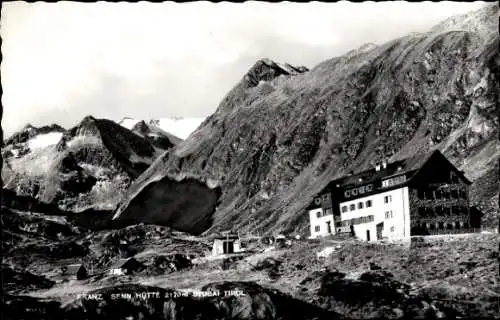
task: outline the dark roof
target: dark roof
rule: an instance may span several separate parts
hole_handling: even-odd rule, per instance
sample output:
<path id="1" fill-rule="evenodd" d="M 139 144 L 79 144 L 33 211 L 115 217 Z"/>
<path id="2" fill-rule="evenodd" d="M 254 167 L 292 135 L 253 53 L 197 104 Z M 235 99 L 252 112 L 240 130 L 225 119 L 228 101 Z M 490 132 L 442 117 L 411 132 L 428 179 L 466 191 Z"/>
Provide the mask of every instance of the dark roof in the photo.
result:
<path id="1" fill-rule="evenodd" d="M 349 187 L 359 185 L 363 185 L 371 183 L 383 178 L 387 178 L 401 174 L 413 172 L 414 173 L 423 166 L 434 153 L 440 153 L 437 150 L 425 153 L 404 159 L 395 161 L 387 164 L 386 168 L 381 167 L 378 172 L 374 167 L 370 169 L 334 180 L 330 182 L 327 188 L 335 188 L 337 184 L 341 187 Z M 407 176 L 408 181 L 411 177 Z"/>
<path id="2" fill-rule="evenodd" d="M 128 264 L 139 264 L 139 263 L 136 259 L 132 257 L 133 258 L 124 258 L 120 259 L 111 266 L 111 270 L 112 269 L 126 268 Z"/>
<path id="3" fill-rule="evenodd" d="M 227 236 L 223 235 L 219 235 L 214 237 L 214 240 L 237 240 L 239 239 L 238 235 L 229 235 Z"/>
<path id="4" fill-rule="evenodd" d="M 87 269 L 81 264 L 73 264 L 71 265 L 66 266 L 65 271 L 66 274 L 77 274 L 81 267 L 82 268 L 85 270 Z"/>

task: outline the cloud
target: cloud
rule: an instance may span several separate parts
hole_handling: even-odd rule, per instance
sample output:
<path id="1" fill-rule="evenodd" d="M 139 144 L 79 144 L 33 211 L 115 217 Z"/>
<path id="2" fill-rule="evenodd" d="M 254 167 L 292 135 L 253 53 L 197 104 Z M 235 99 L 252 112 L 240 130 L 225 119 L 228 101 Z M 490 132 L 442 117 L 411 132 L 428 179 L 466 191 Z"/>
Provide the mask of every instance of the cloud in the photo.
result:
<path id="1" fill-rule="evenodd" d="M 258 59 L 266 57 L 282 62 L 311 67 L 321 62 L 368 42 L 381 43 L 414 31 L 424 31 L 444 18 L 479 7 L 484 3 L 431 2 L 411 3 L 404 2 L 362 3 L 338 2 L 333 4 L 313 2 L 303 4 L 284 2 L 275 4 L 252 1 L 243 4 L 199 2 L 185 3 L 166 2 L 162 3 L 116 3 L 100 2 L 87 4 L 74 2 L 42 3 L 13 2 L 4 4 L 0 32 L 3 40 L 2 53 L 4 58 L 1 70 L 2 76 L 4 116 L 2 124 L 8 135 L 28 122 L 38 125 L 55 122 L 67 127 L 75 124 L 86 114 L 117 119 L 126 116 L 145 118 L 169 116 L 207 116 L 215 110 L 220 100 Z"/>

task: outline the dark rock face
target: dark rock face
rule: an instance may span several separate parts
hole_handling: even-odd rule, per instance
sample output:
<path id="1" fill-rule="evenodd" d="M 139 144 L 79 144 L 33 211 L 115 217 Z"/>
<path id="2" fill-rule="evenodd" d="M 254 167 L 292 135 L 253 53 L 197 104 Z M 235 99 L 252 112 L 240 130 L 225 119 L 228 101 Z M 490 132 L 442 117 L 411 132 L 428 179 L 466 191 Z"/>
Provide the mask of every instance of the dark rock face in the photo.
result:
<path id="1" fill-rule="evenodd" d="M 78 234 L 72 226 L 68 224 L 65 224 L 53 221 L 40 217 L 17 213 L 7 208 L 2 207 L 2 226 L 5 230 L 19 234 L 22 233 L 42 236 L 48 239 L 56 240 L 62 237 L 69 237 Z"/>
<path id="2" fill-rule="evenodd" d="M 218 203 L 221 192 L 219 188 L 212 189 L 203 183 L 193 179 L 188 179 L 177 182 L 166 177 L 148 185 L 143 189 L 133 198 L 119 207 L 113 219 L 131 224 L 136 224 L 141 222 L 153 224 L 169 226 L 177 230 L 191 233 L 192 234 L 199 234 L 208 229 L 212 224 L 212 216 Z"/>
<path id="3" fill-rule="evenodd" d="M 412 293 L 410 286 L 395 280 L 393 275 L 386 271 L 380 270 L 363 273 L 356 279 L 352 279 L 340 272 L 316 272 L 305 279 L 302 284 L 311 287 L 311 283 L 319 284 L 319 289 L 311 293 L 311 302 L 327 310 L 334 311 L 353 318 L 393 318 L 397 319 L 406 318 L 435 318 L 439 316 L 454 316 L 453 310 L 441 310 L 432 305 L 432 301 Z"/>
<path id="4" fill-rule="evenodd" d="M 31 197 L 27 196 L 23 196 L 17 195 L 14 191 L 6 189 L 2 189 L 1 200 L 1 205 L 7 208 L 17 209 L 17 210 L 29 212 L 34 212 L 52 214 L 61 214 L 62 212 L 57 205 L 48 203 L 43 203 Z"/>
<path id="5" fill-rule="evenodd" d="M 6 292 L 32 290 L 48 289 L 52 287 L 56 283 L 46 278 L 41 276 L 35 275 L 29 272 L 16 269 L 14 269 L 6 265 L 2 264 L 2 281 L 3 289 Z"/>
<path id="6" fill-rule="evenodd" d="M 484 211 L 493 212 L 488 184 L 498 193 L 498 184 L 492 185 L 487 180 L 485 168 L 491 169 L 500 155 L 497 138 L 499 125 L 496 110 L 498 103 L 498 36 L 490 36 L 497 33 L 497 5 L 490 5 L 484 9 L 466 16 L 468 23 L 458 24 L 462 29 L 439 28 L 428 33 L 407 36 L 377 47 L 368 46 L 322 63 L 309 71 L 292 75 L 283 73 L 275 64 L 260 60 L 227 95 L 216 110 L 188 139 L 165 154 L 138 178 L 130 188 L 128 199 L 146 196 L 149 185 L 167 177 L 172 180 L 187 177 L 213 181 L 222 191 L 221 203 L 214 216 L 214 224 L 210 231 L 237 228 L 241 231 L 257 228 L 262 231 L 307 232 L 307 215 L 304 210 L 314 196 L 332 180 L 352 170 L 361 170 L 384 158 L 394 161 L 438 148 L 474 182 L 472 198 L 477 202 L 483 199 Z M 474 29 L 472 20 L 483 25 Z"/>

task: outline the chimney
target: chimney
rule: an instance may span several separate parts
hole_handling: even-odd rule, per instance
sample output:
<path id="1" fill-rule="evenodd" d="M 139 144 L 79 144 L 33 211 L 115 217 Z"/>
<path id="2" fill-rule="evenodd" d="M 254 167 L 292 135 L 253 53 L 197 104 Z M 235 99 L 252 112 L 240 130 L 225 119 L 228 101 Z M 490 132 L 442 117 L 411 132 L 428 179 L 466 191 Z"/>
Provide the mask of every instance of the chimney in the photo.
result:
<path id="1" fill-rule="evenodd" d="M 376 172 L 380 171 L 381 167 L 381 165 L 380 164 L 376 164 L 375 166 L 375 170 Z"/>

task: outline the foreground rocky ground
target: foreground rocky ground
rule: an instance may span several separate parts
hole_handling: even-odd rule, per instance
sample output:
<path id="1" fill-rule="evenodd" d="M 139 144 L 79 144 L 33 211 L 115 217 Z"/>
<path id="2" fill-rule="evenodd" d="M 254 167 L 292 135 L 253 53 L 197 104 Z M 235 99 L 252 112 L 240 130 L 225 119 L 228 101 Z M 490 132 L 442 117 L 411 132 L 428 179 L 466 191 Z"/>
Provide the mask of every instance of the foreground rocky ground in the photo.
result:
<path id="1" fill-rule="evenodd" d="M 371 244 L 349 241 L 296 241 L 289 247 L 264 251 L 265 245 L 247 242 L 248 251 L 241 254 L 216 258 L 208 256 L 211 248 L 209 239 L 190 236 L 164 227 L 140 225 L 114 230 L 90 231 L 72 226 L 62 218 L 29 215 L 3 208 L 2 225 L 11 242 L 4 242 L 5 255 L 2 270 L 4 286 L 4 319 L 272 319 L 413 318 L 471 317 L 494 318 L 499 316 L 500 289 L 498 283 L 498 234 L 482 234 L 427 238 L 423 242 L 380 244 Z M 107 272 L 112 264 L 120 258 L 134 256 L 144 267 L 131 275 L 111 276 Z M 85 280 L 70 280 L 57 270 L 72 263 L 83 263 L 93 275 Z M 327 249 L 331 251 L 325 258 L 318 258 L 317 253 Z"/>

